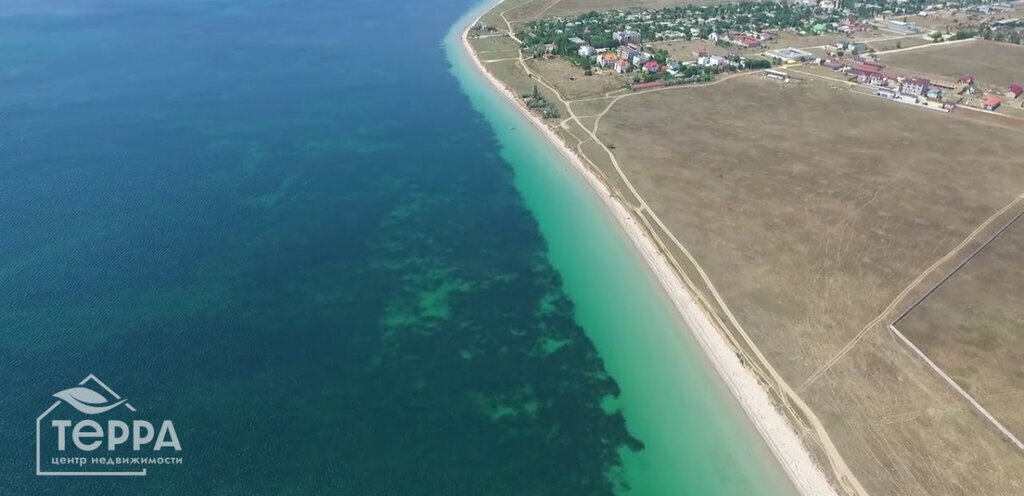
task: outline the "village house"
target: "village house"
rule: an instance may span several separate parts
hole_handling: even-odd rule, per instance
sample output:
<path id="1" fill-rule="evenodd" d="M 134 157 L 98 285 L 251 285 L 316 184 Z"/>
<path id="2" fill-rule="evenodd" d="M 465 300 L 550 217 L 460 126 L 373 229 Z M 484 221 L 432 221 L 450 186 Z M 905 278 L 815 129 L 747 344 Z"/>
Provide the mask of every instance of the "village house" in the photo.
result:
<path id="1" fill-rule="evenodd" d="M 867 84 L 877 87 L 884 88 L 891 88 L 894 82 L 893 78 L 883 73 L 873 73 L 868 77 Z"/>
<path id="2" fill-rule="evenodd" d="M 856 55 L 869 52 L 871 50 L 869 46 L 865 43 L 861 42 L 847 42 L 841 41 L 834 44 L 836 50 L 842 50 L 850 52 L 852 54 Z"/>
<path id="3" fill-rule="evenodd" d="M 600 56 L 598 59 L 599 64 L 603 67 L 608 68 L 612 68 L 616 63 L 620 59 L 614 53 L 608 52 Z"/>
<path id="4" fill-rule="evenodd" d="M 1009 88 L 1005 96 L 1010 99 L 1015 99 L 1019 97 L 1024 91 L 1024 87 L 1018 84 L 1012 84 Z"/>
<path id="5" fill-rule="evenodd" d="M 824 59 L 821 61 L 821 65 L 834 71 L 838 71 L 846 66 L 842 61 L 834 59 Z"/>
<path id="6" fill-rule="evenodd" d="M 998 97 L 992 96 L 988 96 L 984 101 L 984 110 L 994 111 L 1002 104 Z"/>
<path id="7" fill-rule="evenodd" d="M 969 93 L 973 93 L 975 89 L 974 85 L 975 81 L 974 77 L 969 75 L 965 75 L 959 78 L 955 84 L 954 91 L 958 94 Z"/>
<path id="8" fill-rule="evenodd" d="M 802 62 L 816 59 L 814 55 L 808 52 L 790 47 L 788 48 L 782 48 L 766 52 L 767 56 L 786 62 Z"/>
<path id="9" fill-rule="evenodd" d="M 652 60 L 643 64 L 642 68 L 647 72 L 652 74 L 657 73 L 660 69 L 660 64 L 656 61 Z"/>
<path id="10" fill-rule="evenodd" d="M 735 34 L 729 36 L 729 41 L 734 44 L 741 47 L 746 48 L 754 48 L 760 46 L 760 40 L 755 36 L 748 34 Z"/>
<path id="11" fill-rule="evenodd" d="M 643 52 L 639 52 L 630 59 L 630 60 L 634 67 L 640 68 L 645 63 L 652 59 L 651 53 Z"/>
<path id="12" fill-rule="evenodd" d="M 929 79 L 918 77 L 906 78 L 902 83 L 901 88 L 902 93 L 914 96 L 920 96 L 924 94 L 928 91 L 930 83 Z"/>
<path id="13" fill-rule="evenodd" d="M 631 66 L 628 61 L 624 60 L 617 60 L 614 64 L 615 71 L 621 74 L 627 73 L 631 70 Z"/>
<path id="14" fill-rule="evenodd" d="M 623 44 L 630 43 L 639 43 L 641 40 L 641 35 L 638 31 L 632 30 L 626 30 L 613 33 L 612 38 L 616 41 Z"/>
<path id="15" fill-rule="evenodd" d="M 710 67 L 720 67 L 729 65 L 729 60 L 724 57 L 713 55 L 698 58 L 697 63 L 699 66 Z"/>
<path id="16" fill-rule="evenodd" d="M 632 58 L 640 54 L 640 46 L 631 43 L 626 45 L 620 46 L 618 52 L 619 58 L 627 60 L 632 60 Z"/>

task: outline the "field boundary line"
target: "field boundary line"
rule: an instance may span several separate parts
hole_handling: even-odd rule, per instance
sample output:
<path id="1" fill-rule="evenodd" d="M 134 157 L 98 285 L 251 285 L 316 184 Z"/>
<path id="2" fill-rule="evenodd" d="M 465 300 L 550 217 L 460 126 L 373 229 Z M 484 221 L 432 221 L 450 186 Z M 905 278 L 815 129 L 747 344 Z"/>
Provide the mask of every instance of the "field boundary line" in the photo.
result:
<path id="1" fill-rule="evenodd" d="M 879 315 L 873 319 L 866 325 L 830 359 L 813 373 L 801 384 L 800 389 L 802 390 L 808 387 L 851 351 L 866 335 L 886 318 L 912 290 L 916 288 L 923 280 L 951 258 L 958 253 L 995 220 L 1013 208 L 1024 199 L 1024 194 L 1021 194 L 987 219 L 969 234 L 956 246 L 944 256 L 936 261 L 911 281 Z"/>
<path id="2" fill-rule="evenodd" d="M 893 321 L 892 325 L 895 326 L 909 314 L 913 310 L 922 303 L 945 283 L 950 279 L 994 241 L 1015 224 L 1020 218 L 1024 217 L 1024 209 L 1005 224 L 1001 229 L 994 234 L 959 264 L 948 274 L 943 279 L 939 281 L 927 292 L 919 298 L 908 308 Z"/>
<path id="3" fill-rule="evenodd" d="M 1021 441 L 992 415 L 982 406 L 968 393 L 936 364 L 921 350 L 915 345 L 901 332 L 891 323 L 888 327 L 891 332 L 905 344 L 908 348 L 922 360 L 960 395 L 969 402 L 972 407 L 994 426 L 997 428 L 1004 437 L 1022 451 L 1024 451 L 1024 442 Z"/>

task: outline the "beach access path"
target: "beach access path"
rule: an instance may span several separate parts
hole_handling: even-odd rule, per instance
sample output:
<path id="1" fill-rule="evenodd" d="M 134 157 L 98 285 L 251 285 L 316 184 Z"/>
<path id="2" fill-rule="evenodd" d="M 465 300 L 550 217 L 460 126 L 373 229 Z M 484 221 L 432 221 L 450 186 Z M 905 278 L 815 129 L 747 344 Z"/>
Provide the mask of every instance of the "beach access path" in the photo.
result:
<path id="1" fill-rule="evenodd" d="M 627 97 L 657 91 L 678 91 L 694 87 L 718 84 L 732 77 L 743 77 L 752 73 L 737 73 L 703 85 L 682 85 L 617 96 L 598 117 L 593 129 L 587 128 L 573 111 L 569 100 L 529 68 L 521 50 L 517 62 L 532 79 L 552 92 L 568 110 L 569 116 L 608 156 L 615 170 L 632 195 L 638 200 L 638 205 L 627 205 L 584 164 L 585 155 L 574 151 L 547 125 L 525 107 L 508 88 L 488 71 L 469 43 L 469 25 L 462 35 L 463 47 L 481 73 L 501 93 L 548 139 L 591 185 L 609 208 L 655 274 L 724 380 L 800 492 L 805 495 L 837 494 L 835 490 L 811 456 L 788 419 L 801 423 L 826 457 L 834 479 L 844 494 L 863 495 L 867 493 L 846 464 L 816 416 L 759 351 L 727 306 L 698 262 L 649 207 L 623 172 L 614 154 L 596 135 L 599 119 L 617 102 Z M 699 305 L 698 300 L 707 301 L 695 288 L 677 262 L 657 246 L 652 237 L 658 239 L 640 224 L 650 218 L 680 251 L 695 270 L 729 323 L 745 344 L 746 348 L 735 346 L 737 339 L 727 326 L 713 324 L 717 316 L 710 315 L 710 305 Z M 788 416 L 777 410 L 767 389 L 774 390 Z M 510 37 L 518 43 L 506 14 L 510 9 L 500 12 Z M 745 367 L 736 354 L 742 355 L 751 368 Z M 768 387 L 759 385 L 759 379 Z"/>

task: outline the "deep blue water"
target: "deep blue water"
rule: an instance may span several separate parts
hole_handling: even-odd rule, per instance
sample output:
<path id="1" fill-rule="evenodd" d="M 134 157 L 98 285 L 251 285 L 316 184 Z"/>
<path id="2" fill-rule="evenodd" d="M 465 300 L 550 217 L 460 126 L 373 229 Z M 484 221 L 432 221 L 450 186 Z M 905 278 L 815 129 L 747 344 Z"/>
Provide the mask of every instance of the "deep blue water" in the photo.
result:
<path id="1" fill-rule="evenodd" d="M 573 316 L 534 221 L 521 203 L 492 132 L 472 108 L 450 72 L 440 40 L 472 0 L 286 1 L 17 0 L 0 4 L 0 495 L 270 494 L 433 495 L 437 494 L 596 495 L 610 493 L 620 445 L 638 449 L 619 416 L 604 413 L 600 401 L 618 391 Z M 174 419 L 185 465 L 156 467 L 144 478 L 53 478 L 34 475 L 35 418 L 54 402 L 53 394 L 93 373 L 134 404 L 143 418 Z"/>

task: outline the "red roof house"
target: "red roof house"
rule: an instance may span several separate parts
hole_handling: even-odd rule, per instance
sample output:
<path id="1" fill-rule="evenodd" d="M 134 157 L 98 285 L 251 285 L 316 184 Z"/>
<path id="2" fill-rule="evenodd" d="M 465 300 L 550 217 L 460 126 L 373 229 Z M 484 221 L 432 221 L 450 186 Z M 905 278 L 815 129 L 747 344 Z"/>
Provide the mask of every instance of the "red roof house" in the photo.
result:
<path id="1" fill-rule="evenodd" d="M 1020 96 L 1024 91 L 1024 87 L 1018 84 L 1014 84 L 1009 87 L 1009 90 L 1007 96 L 1011 98 L 1016 98 Z"/>
<path id="2" fill-rule="evenodd" d="M 1001 102 L 996 96 L 990 96 L 985 99 L 984 103 L 985 109 L 990 110 L 994 110 L 1000 106 Z"/>
<path id="3" fill-rule="evenodd" d="M 755 36 L 744 34 L 740 34 L 729 37 L 736 44 L 748 48 L 756 47 L 759 46 L 760 42 Z"/>
<path id="4" fill-rule="evenodd" d="M 643 65 L 643 69 L 650 73 L 657 73 L 660 68 L 660 64 L 656 61 L 652 60 L 647 62 Z"/>

